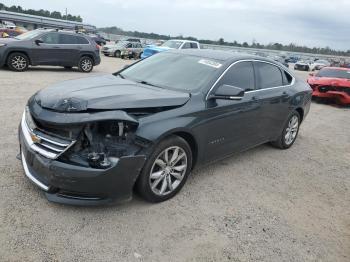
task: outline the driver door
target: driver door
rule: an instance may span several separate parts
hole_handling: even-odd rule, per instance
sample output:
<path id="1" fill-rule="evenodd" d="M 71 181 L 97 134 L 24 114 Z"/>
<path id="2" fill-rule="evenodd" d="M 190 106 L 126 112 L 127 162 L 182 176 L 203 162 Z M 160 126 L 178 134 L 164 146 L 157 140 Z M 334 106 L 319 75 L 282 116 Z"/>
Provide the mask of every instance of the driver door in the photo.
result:
<path id="1" fill-rule="evenodd" d="M 34 41 L 33 45 L 33 49 L 32 52 L 33 56 L 32 59 L 33 59 L 33 63 L 37 65 L 51 65 L 56 63 L 61 59 L 60 55 L 59 34 L 60 33 L 54 32 L 50 32 L 37 39 L 41 41 L 41 43 L 37 44 Z"/>

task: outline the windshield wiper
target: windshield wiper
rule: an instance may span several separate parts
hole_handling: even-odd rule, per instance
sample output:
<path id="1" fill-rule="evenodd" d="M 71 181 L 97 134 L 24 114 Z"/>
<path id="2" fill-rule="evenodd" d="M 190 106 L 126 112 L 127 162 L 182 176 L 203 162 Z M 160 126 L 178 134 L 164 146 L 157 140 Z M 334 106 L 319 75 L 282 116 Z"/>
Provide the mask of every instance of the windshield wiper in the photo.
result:
<path id="1" fill-rule="evenodd" d="M 118 73 L 117 76 L 122 77 L 120 78 L 125 79 L 124 75 L 123 75 L 120 73 Z"/>
<path id="2" fill-rule="evenodd" d="M 141 83 L 142 84 L 151 86 L 159 88 L 163 88 L 162 87 L 155 85 L 146 81 L 142 80 L 143 81 L 136 81 L 137 83 Z"/>

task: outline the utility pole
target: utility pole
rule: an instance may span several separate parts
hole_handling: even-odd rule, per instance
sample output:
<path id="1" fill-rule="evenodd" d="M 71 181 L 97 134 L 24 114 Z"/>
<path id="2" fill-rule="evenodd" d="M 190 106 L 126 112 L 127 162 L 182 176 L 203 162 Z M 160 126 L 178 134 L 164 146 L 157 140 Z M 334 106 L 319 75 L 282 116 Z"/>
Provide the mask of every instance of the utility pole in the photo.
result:
<path id="1" fill-rule="evenodd" d="M 67 21 L 68 20 L 67 13 L 67 8 L 65 8 L 66 20 Z"/>

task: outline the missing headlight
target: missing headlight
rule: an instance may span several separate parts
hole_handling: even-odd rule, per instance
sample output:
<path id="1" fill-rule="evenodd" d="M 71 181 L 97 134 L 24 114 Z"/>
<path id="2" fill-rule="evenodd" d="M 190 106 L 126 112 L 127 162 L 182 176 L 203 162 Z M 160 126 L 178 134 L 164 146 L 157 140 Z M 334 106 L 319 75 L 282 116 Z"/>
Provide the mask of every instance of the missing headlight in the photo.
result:
<path id="1" fill-rule="evenodd" d="M 72 150 L 72 152 L 68 152 L 67 156 L 70 162 L 73 162 L 80 165 L 89 166 L 95 168 L 108 168 L 121 157 L 134 155 L 142 148 L 139 144 L 135 143 L 135 136 L 134 134 L 137 128 L 137 125 L 124 121 L 105 121 L 101 122 L 87 124 L 84 128 L 81 135 L 75 146 Z"/>

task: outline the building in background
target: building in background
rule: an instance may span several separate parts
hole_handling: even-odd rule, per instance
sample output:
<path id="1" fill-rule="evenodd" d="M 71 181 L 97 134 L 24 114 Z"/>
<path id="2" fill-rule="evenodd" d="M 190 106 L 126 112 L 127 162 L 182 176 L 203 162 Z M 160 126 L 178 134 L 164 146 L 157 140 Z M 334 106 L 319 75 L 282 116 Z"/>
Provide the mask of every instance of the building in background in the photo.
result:
<path id="1" fill-rule="evenodd" d="M 11 12 L 0 10 L 0 24 L 8 27 L 7 25 L 12 23 L 19 27 L 23 27 L 29 30 L 33 30 L 39 28 L 56 28 L 69 29 L 73 30 L 77 28 L 82 29 L 88 32 L 92 32 L 96 31 L 96 27 L 92 25 L 79 22 L 50 18 L 19 13 Z"/>

